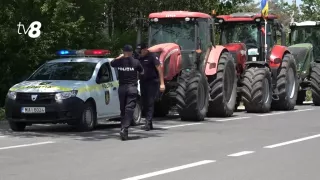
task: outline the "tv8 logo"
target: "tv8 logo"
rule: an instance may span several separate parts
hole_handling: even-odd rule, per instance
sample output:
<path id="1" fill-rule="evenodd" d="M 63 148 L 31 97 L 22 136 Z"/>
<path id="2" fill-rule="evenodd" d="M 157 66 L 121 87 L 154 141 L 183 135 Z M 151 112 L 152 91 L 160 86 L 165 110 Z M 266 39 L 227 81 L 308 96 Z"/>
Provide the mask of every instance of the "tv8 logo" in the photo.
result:
<path id="1" fill-rule="evenodd" d="M 25 30 L 25 26 L 20 21 L 18 25 L 17 24 L 18 28 L 18 34 L 23 34 L 20 31 L 20 27 L 24 28 L 23 29 L 23 33 L 26 34 L 28 33 L 28 36 L 31 38 L 37 38 L 39 37 L 41 33 L 40 29 L 41 27 L 41 23 L 39 21 L 35 21 L 31 23 L 27 29 L 28 30 Z"/>

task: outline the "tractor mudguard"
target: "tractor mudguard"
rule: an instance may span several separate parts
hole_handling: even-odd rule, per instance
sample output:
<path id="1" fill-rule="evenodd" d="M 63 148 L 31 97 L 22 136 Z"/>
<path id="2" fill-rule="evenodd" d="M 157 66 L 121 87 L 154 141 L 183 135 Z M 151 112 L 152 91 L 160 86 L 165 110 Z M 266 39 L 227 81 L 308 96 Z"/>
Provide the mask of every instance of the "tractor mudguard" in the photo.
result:
<path id="1" fill-rule="evenodd" d="M 245 44 L 243 43 L 228 43 L 230 44 L 225 44 L 224 47 L 231 53 L 237 64 L 236 66 L 237 70 L 237 74 L 239 75 L 243 72 L 245 68 L 245 64 L 247 60 L 247 49 Z"/>
<path id="2" fill-rule="evenodd" d="M 218 66 L 218 64 L 221 54 L 225 51 L 229 51 L 223 46 L 218 45 L 214 47 L 212 47 L 212 48 L 209 55 L 206 65 L 205 69 L 205 73 L 208 77 L 208 75 L 212 75 L 216 74 Z"/>
<path id="3" fill-rule="evenodd" d="M 289 47 L 278 45 L 276 45 L 272 48 L 271 53 L 269 59 L 270 59 L 269 66 L 272 68 L 276 68 L 280 67 L 280 66 L 282 62 L 283 56 L 284 58 L 285 53 L 290 53 L 289 49 L 287 48 Z"/>
<path id="4" fill-rule="evenodd" d="M 173 79 L 179 73 L 181 69 L 181 51 L 179 45 L 178 45 L 174 43 L 162 43 L 164 44 L 159 44 L 151 47 L 148 49 L 149 51 L 155 53 L 159 55 L 159 57 L 158 57 L 161 64 L 161 67 L 163 71 L 164 75 L 164 79 L 165 81 L 169 81 Z"/>

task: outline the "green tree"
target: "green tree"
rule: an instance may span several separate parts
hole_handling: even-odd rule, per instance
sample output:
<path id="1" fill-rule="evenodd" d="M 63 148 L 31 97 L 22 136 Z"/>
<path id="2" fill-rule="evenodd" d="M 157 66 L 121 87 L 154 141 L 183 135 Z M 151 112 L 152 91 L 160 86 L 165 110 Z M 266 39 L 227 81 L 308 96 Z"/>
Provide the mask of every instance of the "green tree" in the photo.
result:
<path id="1" fill-rule="evenodd" d="M 320 9 L 320 0 L 304 0 L 301 2 L 303 2 L 300 6 L 300 7 L 302 14 L 301 20 L 305 21 L 309 20 L 314 21 L 319 21 L 320 19 L 320 13 L 319 15 Z"/>

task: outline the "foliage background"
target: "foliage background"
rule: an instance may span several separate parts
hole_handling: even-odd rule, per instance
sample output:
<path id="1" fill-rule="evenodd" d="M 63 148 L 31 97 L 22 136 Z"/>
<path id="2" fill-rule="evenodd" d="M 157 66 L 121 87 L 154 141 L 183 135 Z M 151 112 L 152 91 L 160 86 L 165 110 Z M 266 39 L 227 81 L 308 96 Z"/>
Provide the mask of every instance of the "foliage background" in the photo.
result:
<path id="1" fill-rule="evenodd" d="M 167 10 L 183 10 L 198 11 L 210 13 L 214 8 L 218 14 L 223 14 L 242 11 L 247 11 L 259 12 L 259 4 L 251 0 L 183 0 L 176 1 L 169 0 L 0 0 L 0 107 L 4 106 L 4 99 L 9 88 L 20 81 L 25 77 L 29 75 L 44 62 L 53 58 L 56 51 L 63 48 L 73 49 L 94 48 L 104 48 L 109 49 L 113 52 L 113 56 L 117 55 L 120 49 L 124 44 L 129 43 L 135 45 L 136 35 L 136 28 L 133 22 L 134 18 L 139 17 L 139 10 L 145 18 L 151 12 Z M 290 5 L 282 0 L 276 0 L 271 2 L 270 6 L 271 10 L 280 15 L 280 20 L 287 26 L 293 11 L 295 20 L 304 20 L 310 18 L 316 20 L 320 20 L 319 10 L 320 4 L 319 0 L 304 0 L 300 7 L 301 11 L 293 5 Z M 27 29 L 33 21 L 38 21 L 42 22 L 41 35 L 38 39 L 33 39 L 23 34 L 19 35 L 17 25 L 20 21 Z M 0 110 L 0 120 L 2 115 L 4 111 Z"/>

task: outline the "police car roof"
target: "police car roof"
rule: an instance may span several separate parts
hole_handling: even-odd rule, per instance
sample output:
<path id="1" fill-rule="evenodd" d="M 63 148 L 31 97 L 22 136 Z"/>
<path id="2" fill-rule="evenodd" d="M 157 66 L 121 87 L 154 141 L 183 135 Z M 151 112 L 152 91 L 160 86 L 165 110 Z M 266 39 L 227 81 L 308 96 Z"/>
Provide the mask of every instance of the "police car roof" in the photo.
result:
<path id="1" fill-rule="evenodd" d="M 88 62 L 97 63 L 101 61 L 111 62 L 112 59 L 115 59 L 113 58 L 103 58 L 87 57 L 67 57 L 69 58 L 64 58 L 56 59 L 48 61 L 48 63 L 52 63 L 69 62 Z"/>

